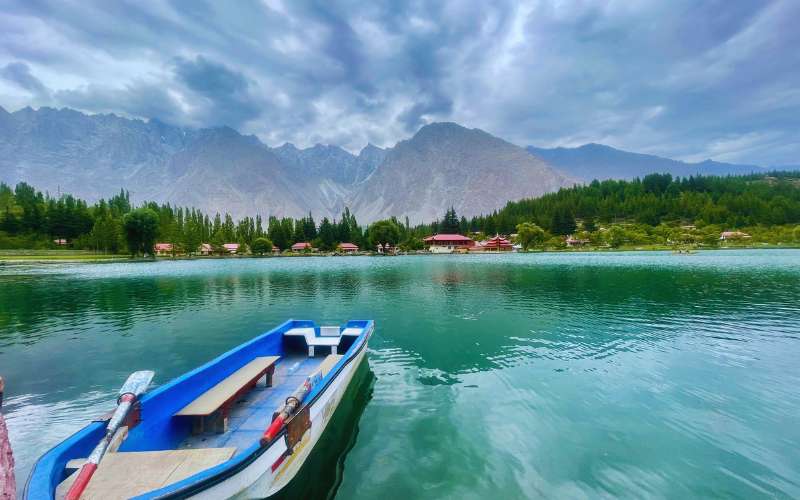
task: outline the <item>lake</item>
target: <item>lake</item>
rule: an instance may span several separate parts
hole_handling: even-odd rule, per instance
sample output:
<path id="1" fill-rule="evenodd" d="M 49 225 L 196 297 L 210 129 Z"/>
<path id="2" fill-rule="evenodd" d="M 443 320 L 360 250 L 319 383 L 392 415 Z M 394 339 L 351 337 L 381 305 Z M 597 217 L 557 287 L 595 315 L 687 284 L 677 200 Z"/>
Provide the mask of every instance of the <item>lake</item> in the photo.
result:
<path id="1" fill-rule="evenodd" d="M 714 251 L 685 256 L 658 252 L 240 259 L 82 265 L 7 266 L 0 269 L 0 371 L 7 381 L 5 410 L 16 455 L 20 488 L 38 455 L 109 408 L 130 371 L 156 369 L 156 384 L 161 384 L 289 318 L 308 318 L 328 325 L 361 318 L 377 320 L 368 356 L 315 461 L 303 471 L 315 488 L 298 494 L 344 498 L 595 498 L 601 496 L 648 497 L 800 497 L 800 250 Z"/>

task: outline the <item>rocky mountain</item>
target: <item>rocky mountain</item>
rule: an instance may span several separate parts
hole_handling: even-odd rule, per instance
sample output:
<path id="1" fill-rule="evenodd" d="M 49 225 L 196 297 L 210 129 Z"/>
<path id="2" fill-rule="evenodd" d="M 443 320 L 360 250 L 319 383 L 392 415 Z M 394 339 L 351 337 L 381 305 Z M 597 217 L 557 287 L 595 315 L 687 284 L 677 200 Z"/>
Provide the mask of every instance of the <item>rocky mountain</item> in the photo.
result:
<path id="1" fill-rule="evenodd" d="M 357 187 L 353 200 L 353 212 L 371 220 L 395 214 L 407 214 L 412 222 L 429 221 L 438 218 L 452 205 L 460 215 L 488 213 L 505 205 L 506 201 L 535 196 L 574 184 L 578 181 L 553 169 L 543 161 L 532 156 L 521 148 L 478 129 L 468 129 L 454 123 L 435 123 L 421 128 L 411 139 L 401 142 L 387 151 L 385 158 L 370 177 Z"/>
<path id="2" fill-rule="evenodd" d="M 207 212 L 229 212 L 235 217 L 254 214 L 301 217 L 311 211 L 315 217 L 338 217 L 346 205 L 363 223 L 391 215 L 408 216 L 415 222 L 436 219 L 451 205 L 466 216 L 493 211 L 513 199 L 541 194 L 574 183 L 575 179 L 557 172 L 522 149 L 479 130 L 470 130 L 452 123 L 426 125 L 412 138 L 385 150 L 369 144 L 356 156 L 336 146 L 318 145 L 302 150 L 290 144 L 271 149 L 253 136 L 245 136 L 230 128 L 190 129 L 176 127 L 154 120 L 134 120 L 112 115 L 87 115 L 70 109 L 26 108 L 10 113 L 0 107 L 0 181 L 12 184 L 23 181 L 54 194 L 68 192 L 91 201 L 111 196 L 122 188 L 129 189 L 136 203 L 146 200 L 195 206 Z"/>
<path id="3" fill-rule="evenodd" d="M 636 177 L 642 177 L 650 173 L 667 173 L 682 177 L 699 174 L 712 175 L 745 174 L 764 170 L 760 167 L 753 165 L 743 165 L 724 163 L 707 160 L 697 163 L 691 163 L 650 155 L 635 153 L 616 149 L 606 145 L 590 143 L 576 148 L 560 148 L 547 149 L 530 146 L 526 148 L 529 153 L 570 174 L 587 182 L 596 179 L 630 179 Z"/>

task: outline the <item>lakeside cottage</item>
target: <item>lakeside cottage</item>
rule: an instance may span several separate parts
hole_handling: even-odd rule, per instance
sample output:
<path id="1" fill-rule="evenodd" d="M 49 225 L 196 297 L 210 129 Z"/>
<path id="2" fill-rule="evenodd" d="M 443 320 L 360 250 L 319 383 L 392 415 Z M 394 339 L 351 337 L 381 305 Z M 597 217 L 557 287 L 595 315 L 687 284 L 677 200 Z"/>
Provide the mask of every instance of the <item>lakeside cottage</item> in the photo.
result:
<path id="1" fill-rule="evenodd" d="M 199 246 L 198 250 L 199 254 L 207 256 L 213 254 L 213 248 L 211 244 L 207 243 L 203 243 Z"/>
<path id="2" fill-rule="evenodd" d="M 173 249 L 173 244 L 169 243 L 156 243 L 154 248 L 156 255 L 166 255 L 172 253 Z"/>
<path id="3" fill-rule="evenodd" d="M 721 233 L 721 235 L 719 239 L 723 241 L 728 240 L 748 239 L 752 237 L 748 234 L 740 231 L 726 231 Z"/>
<path id="4" fill-rule="evenodd" d="M 378 254 L 394 255 L 398 253 L 398 250 L 396 246 L 388 245 L 387 244 L 384 248 L 379 244 L 377 245 L 376 246 L 376 250 Z"/>
<path id="5" fill-rule="evenodd" d="M 423 239 L 423 241 L 431 253 L 453 253 L 454 251 L 465 250 L 469 250 L 476 245 L 475 241 L 465 236 L 458 234 L 437 234 Z"/>
<path id="6" fill-rule="evenodd" d="M 226 243 L 222 245 L 224 246 L 223 247 L 226 252 L 230 254 L 236 254 L 239 252 L 240 246 L 238 243 Z"/>
<path id="7" fill-rule="evenodd" d="M 343 253 L 353 253 L 358 252 L 359 248 L 357 245 L 350 243 L 340 243 L 338 247 L 338 250 Z"/>
<path id="8" fill-rule="evenodd" d="M 312 248 L 311 244 L 307 242 L 299 242 L 297 243 L 296 243 L 291 246 L 291 250 L 294 252 L 310 251 Z"/>
<path id="9" fill-rule="evenodd" d="M 67 240 L 65 239 L 54 239 L 53 242 L 54 244 L 59 246 L 63 246 L 67 245 Z"/>
<path id="10" fill-rule="evenodd" d="M 570 247 L 575 247 L 582 246 L 586 245 L 590 243 L 590 240 L 586 239 L 581 239 L 573 237 L 575 236 L 569 235 L 565 241 L 567 246 Z"/>

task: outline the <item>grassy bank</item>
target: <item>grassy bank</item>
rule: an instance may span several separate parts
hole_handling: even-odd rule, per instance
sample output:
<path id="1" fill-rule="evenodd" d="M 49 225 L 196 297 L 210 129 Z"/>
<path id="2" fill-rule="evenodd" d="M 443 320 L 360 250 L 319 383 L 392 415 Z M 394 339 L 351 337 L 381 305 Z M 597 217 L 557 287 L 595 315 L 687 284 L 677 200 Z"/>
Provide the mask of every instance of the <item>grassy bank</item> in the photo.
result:
<path id="1" fill-rule="evenodd" d="M 129 257 L 124 255 L 104 254 L 100 254 L 89 251 L 75 250 L 0 250 L 0 263 L 56 263 L 79 262 L 103 262 L 129 260 Z"/>

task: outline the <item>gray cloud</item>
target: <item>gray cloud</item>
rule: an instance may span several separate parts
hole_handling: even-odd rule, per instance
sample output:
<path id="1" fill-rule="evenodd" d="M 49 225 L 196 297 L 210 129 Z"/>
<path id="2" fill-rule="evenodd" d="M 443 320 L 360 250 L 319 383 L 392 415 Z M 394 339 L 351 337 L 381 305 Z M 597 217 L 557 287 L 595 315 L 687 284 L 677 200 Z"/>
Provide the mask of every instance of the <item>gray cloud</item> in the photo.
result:
<path id="1" fill-rule="evenodd" d="M 390 146 L 430 120 L 451 120 L 488 131 L 522 145 L 572 145 L 600 141 L 616 147 L 688 159 L 713 159 L 771 164 L 799 163 L 800 141 L 800 32 L 792 25 L 800 16 L 800 3 L 793 0 L 585 2 L 428 2 L 326 2 L 271 0 L 226 4 L 198 1 L 75 4 L 44 0 L 11 2 L 0 14 L 0 76 L 14 88 L 0 84 L 0 103 L 64 105 L 90 112 L 115 112 L 191 126 L 230 125 L 274 145 L 287 140 L 301 146 L 323 141 L 356 150 L 368 142 Z"/>
<path id="2" fill-rule="evenodd" d="M 0 77 L 1 77 L 15 84 L 21 88 L 30 92 L 37 97 L 46 99 L 49 98 L 49 90 L 44 86 L 40 80 L 31 74 L 29 66 L 21 62 L 10 62 L 0 69 Z"/>

